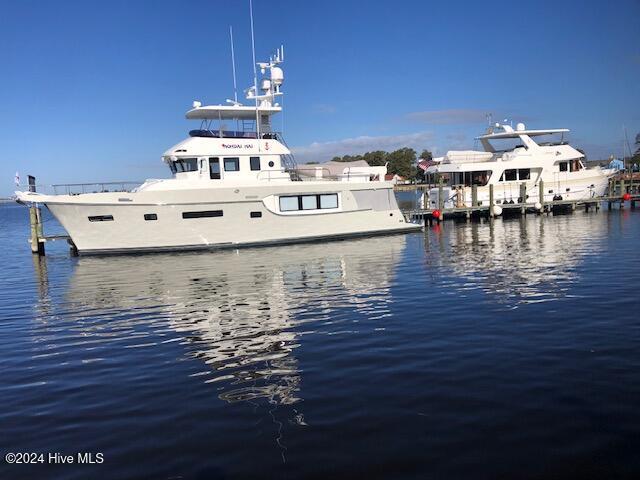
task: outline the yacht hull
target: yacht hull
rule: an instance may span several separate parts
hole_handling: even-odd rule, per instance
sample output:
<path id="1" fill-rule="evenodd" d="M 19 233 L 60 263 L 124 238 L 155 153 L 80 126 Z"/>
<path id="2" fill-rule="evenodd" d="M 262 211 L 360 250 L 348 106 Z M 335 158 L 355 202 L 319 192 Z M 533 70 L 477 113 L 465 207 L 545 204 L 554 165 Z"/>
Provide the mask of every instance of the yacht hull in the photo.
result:
<path id="1" fill-rule="evenodd" d="M 231 248 L 280 244 L 416 231 L 420 230 L 420 226 L 406 222 L 396 203 L 393 189 L 385 185 L 373 190 L 371 184 L 363 185 L 335 182 L 312 185 L 301 181 L 299 185 L 283 187 L 254 187 L 192 190 L 180 192 L 103 193 L 72 196 L 48 197 L 41 200 L 67 231 L 80 254 L 100 254 Z M 279 194 L 303 194 L 325 192 L 340 193 L 341 211 L 324 212 L 320 211 L 283 214 L 273 204 Z M 386 203 L 377 201 L 368 206 L 354 191 L 373 191 L 380 198 L 387 199 Z"/>
<path id="2" fill-rule="evenodd" d="M 552 179 L 545 181 L 543 197 L 545 201 L 551 201 L 559 195 L 564 200 L 584 201 L 593 198 L 594 200 L 605 195 L 609 184 L 609 179 L 615 174 L 600 174 L 573 179 L 559 181 Z M 445 208 L 472 206 L 472 187 L 466 187 L 457 191 L 450 187 L 445 187 L 443 191 L 444 203 Z M 520 191 L 520 182 L 515 182 L 508 184 L 494 184 L 494 201 L 498 204 L 509 202 L 519 203 Z M 527 186 L 527 196 L 526 203 L 533 203 L 538 201 L 539 197 L 538 183 L 526 182 Z M 477 187 L 477 201 L 486 205 L 489 201 L 489 186 Z M 429 208 L 437 208 L 439 204 L 438 200 L 439 188 L 432 188 L 429 192 Z M 459 200 L 457 196 L 458 191 L 461 195 Z"/>

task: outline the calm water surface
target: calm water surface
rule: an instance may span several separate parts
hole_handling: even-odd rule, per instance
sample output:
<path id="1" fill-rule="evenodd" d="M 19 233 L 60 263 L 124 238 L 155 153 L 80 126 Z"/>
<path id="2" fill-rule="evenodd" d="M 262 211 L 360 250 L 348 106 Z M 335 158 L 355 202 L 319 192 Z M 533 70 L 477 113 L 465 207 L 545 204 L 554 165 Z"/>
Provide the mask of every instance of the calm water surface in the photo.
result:
<path id="1" fill-rule="evenodd" d="M 27 245 L 28 215 L 24 207 L 0 205 L 0 403 L 0 452 L 103 452 L 103 465 L 0 465 L 0 478 L 487 478 L 637 478 L 640 474 L 640 323 L 638 290 L 640 283 L 640 211 L 584 212 L 561 216 L 500 219 L 491 224 L 446 222 L 423 233 L 299 246 L 204 253 L 70 258 L 64 244 L 49 245 L 47 258 L 33 258 Z M 51 219 L 44 227 L 50 234 L 60 228 Z"/>

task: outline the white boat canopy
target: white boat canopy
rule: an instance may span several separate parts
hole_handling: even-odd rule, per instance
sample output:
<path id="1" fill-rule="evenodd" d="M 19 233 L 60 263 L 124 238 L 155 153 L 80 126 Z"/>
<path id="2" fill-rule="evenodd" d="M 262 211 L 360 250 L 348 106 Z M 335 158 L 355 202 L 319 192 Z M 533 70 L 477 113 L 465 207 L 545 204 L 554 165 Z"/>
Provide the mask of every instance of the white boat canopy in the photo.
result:
<path id="1" fill-rule="evenodd" d="M 256 107 L 243 105 L 214 105 L 208 106 L 195 107 L 186 113 L 186 119 L 213 120 L 230 120 L 234 119 L 245 120 L 256 120 Z M 281 108 L 278 104 L 274 106 L 259 106 L 258 111 L 259 115 L 270 115 L 281 112 Z"/>

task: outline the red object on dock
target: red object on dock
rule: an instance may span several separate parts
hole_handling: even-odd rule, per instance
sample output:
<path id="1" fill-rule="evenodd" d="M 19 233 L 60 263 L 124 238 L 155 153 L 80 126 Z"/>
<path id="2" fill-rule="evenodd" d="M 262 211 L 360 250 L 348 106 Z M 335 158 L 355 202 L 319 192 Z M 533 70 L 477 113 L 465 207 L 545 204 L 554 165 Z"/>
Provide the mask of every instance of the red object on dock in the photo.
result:
<path id="1" fill-rule="evenodd" d="M 623 194 L 622 199 L 625 201 L 629 201 L 631 198 L 631 196 L 628 192 Z"/>
<path id="2" fill-rule="evenodd" d="M 438 210 L 434 210 L 432 213 L 433 218 L 435 219 L 439 219 L 441 214 L 442 213 Z"/>

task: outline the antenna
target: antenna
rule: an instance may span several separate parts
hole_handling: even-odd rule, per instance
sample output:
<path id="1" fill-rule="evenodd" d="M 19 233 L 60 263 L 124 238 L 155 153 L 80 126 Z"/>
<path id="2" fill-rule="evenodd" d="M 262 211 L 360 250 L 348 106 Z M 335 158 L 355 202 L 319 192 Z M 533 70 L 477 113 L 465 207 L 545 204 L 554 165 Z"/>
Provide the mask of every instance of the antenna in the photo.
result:
<path id="1" fill-rule="evenodd" d="M 231 49 L 232 69 L 233 76 L 234 96 L 234 101 L 236 104 L 238 103 L 237 90 L 236 72 L 235 63 L 234 47 L 233 36 L 233 30 L 231 25 L 229 26 L 230 38 Z"/>
<path id="2" fill-rule="evenodd" d="M 250 12 L 251 39 L 252 47 L 253 70 L 254 74 L 254 89 L 256 112 L 256 133 L 258 141 L 258 146 L 260 149 L 260 128 L 258 106 L 258 101 L 257 97 L 258 93 L 257 84 L 257 77 L 256 62 L 255 49 L 254 26 L 252 0 L 249 0 Z"/>

